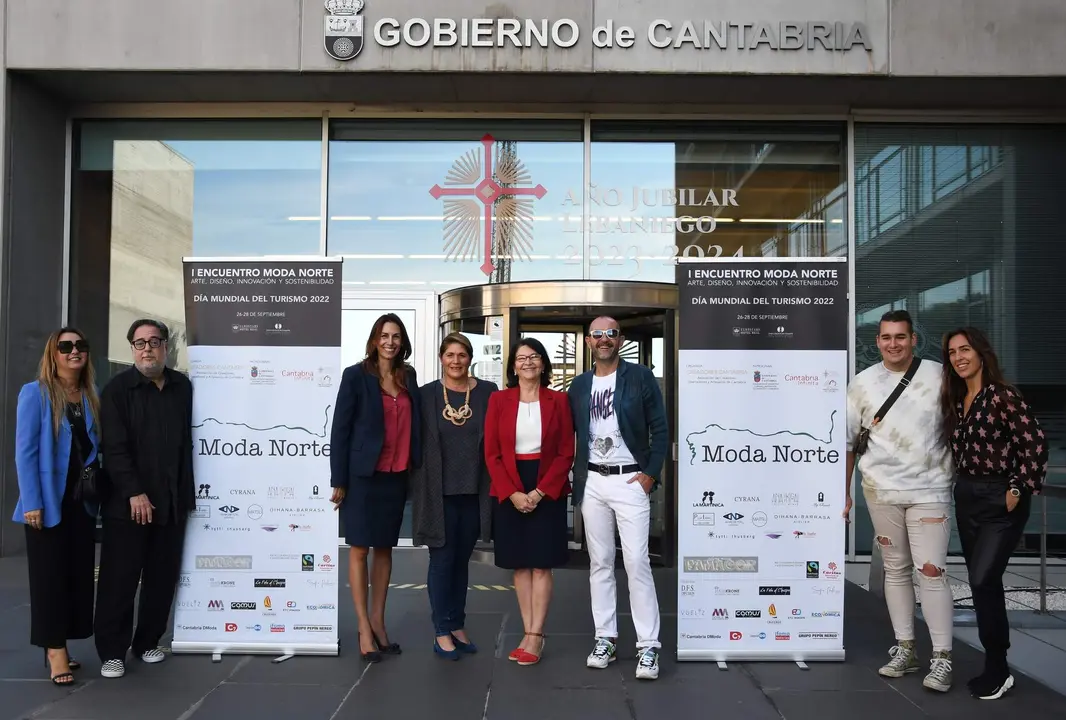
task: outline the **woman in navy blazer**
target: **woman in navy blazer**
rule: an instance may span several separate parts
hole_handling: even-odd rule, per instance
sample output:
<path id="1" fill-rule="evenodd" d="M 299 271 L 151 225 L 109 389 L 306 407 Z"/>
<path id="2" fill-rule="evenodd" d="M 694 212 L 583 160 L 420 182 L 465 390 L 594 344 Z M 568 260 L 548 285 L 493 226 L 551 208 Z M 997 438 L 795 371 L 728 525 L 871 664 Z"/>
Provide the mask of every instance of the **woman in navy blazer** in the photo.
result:
<path id="1" fill-rule="evenodd" d="M 385 626 L 385 607 L 392 566 L 392 548 L 397 545 L 407 500 L 408 472 L 421 459 L 420 408 L 416 371 L 405 362 L 412 355 L 412 345 L 402 320 L 392 312 L 377 319 L 367 342 L 364 360 L 343 370 L 332 424 L 330 453 L 332 501 L 340 511 L 349 552 L 349 579 L 358 620 L 360 651 L 364 661 L 379 662 L 382 654 L 400 654 L 400 646 L 389 641 Z M 373 561 L 370 584 L 372 594 L 368 608 L 368 557 L 373 547 Z"/>
<path id="2" fill-rule="evenodd" d="M 12 519 L 25 525 L 31 608 L 30 642 L 43 648 L 53 684 L 68 685 L 75 681 L 71 671 L 81 667 L 67 652 L 67 640 L 88 638 L 92 635 L 94 611 L 95 521 L 99 509 L 98 500 L 79 493 L 79 482 L 86 467 L 99 468 L 99 400 L 89 356 L 89 344 L 81 332 L 68 326 L 49 335 L 39 366 L 38 379 L 21 387 L 17 404 L 15 454 L 20 496 Z"/>

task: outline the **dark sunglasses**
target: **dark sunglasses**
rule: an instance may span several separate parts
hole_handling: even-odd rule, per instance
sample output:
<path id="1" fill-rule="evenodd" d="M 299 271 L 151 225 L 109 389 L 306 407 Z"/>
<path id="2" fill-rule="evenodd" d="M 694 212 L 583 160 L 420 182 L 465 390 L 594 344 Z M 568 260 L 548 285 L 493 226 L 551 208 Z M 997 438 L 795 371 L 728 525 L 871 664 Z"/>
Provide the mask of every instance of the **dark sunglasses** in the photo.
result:
<path id="1" fill-rule="evenodd" d="M 616 337 L 621 333 L 616 327 L 604 330 L 593 330 L 589 333 L 592 338 L 599 339 L 605 336 L 612 339 Z"/>
<path id="2" fill-rule="evenodd" d="M 57 348 L 60 354 L 68 355 L 75 349 L 83 353 L 88 352 L 90 348 L 89 342 L 86 340 L 81 340 L 73 341 L 66 340 L 57 342 Z"/>

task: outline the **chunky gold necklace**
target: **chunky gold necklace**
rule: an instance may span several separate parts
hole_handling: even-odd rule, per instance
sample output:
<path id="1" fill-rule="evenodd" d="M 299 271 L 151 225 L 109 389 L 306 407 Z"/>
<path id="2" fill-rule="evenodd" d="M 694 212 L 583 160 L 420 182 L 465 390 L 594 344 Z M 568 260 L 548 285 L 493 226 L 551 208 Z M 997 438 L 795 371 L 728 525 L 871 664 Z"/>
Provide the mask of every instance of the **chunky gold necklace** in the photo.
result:
<path id="1" fill-rule="evenodd" d="M 448 389 L 446 383 L 442 381 L 442 387 L 445 406 L 442 412 L 442 417 L 457 426 L 462 426 L 473 415 L 469 403 L 471 391 L 471 387 L 468 381 L 464 403 L 458 410 L 454 409 L 450 404 L 448 394 Z"/>

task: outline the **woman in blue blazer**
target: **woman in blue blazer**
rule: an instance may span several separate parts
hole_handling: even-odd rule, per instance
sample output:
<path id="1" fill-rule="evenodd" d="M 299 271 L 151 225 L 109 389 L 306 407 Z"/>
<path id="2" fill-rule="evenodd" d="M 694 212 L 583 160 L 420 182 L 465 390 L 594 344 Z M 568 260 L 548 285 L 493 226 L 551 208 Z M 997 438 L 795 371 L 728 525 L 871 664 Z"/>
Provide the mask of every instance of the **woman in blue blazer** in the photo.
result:
<path id="1" fill-rule="evenodd" d="M 39 367 L 38 379 L 23 386 L 18 396 L 15 445 L 16 465 L 20 495 L 12 519 L 25 525 L 31 610 L 30 642 L 43 649 L 53 684 L 69 685 L 75 681 L 71 671 L 81 667 L 67 652 L 67 640 L 88 638 L 92 635 L 94 611 L 95 521 L 100 504 L 82 478 L 99 470 L 99 400 L 89 356 L 89 343 L 81 332 L 68 326 L 49 335 Z"/>
<path id="2" fill-rule="evenodd" d="M 330 453 L 332 501 L 341 512 L 346 542 L 349 546 L 349 578 L 358 621 L 360 652 L 365 662 L 380 662 L 382 654 L 400 654 L 400 646 L 390 642 L 385 627 L 385 607 L 392 566 L 392 549 L 397 545 L 406 506 L 409 471 L 421 460 L 420 398 L 415 370 L 405 362 L 412 355 L 412 345 L 404 325 L 398 316 L 389 312 L 377 319 L 367 342 L 365 359 L 343 370 L 331 430 Z M 368 578 L 368 558 L 373 547 L 373 568 Z M 368 580 L 372 595 L 368 601 Z"/>

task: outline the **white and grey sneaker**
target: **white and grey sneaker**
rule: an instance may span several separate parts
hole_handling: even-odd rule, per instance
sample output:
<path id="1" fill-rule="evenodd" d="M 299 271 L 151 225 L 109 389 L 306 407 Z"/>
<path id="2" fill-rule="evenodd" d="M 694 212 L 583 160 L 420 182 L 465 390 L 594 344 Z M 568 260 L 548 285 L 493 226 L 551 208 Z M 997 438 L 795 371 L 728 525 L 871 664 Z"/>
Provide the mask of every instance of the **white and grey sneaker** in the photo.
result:
<path id="1" fill-rule="evenodd" d="M 166 659 L 165 653 L 160 649 L 156 648 L 144 652 L 140 657 L 141 661 L 147 663 L 152 664 L 161 662 Z"/>
<path id="2" fill-rule="evenodd" d="M 640 653 L 635 675 L 637 680 L 654 680 L 658 678 L 659 672 L 658 650 L 655 648 L 643 648 Z"/>
<path id="3" fill-rule="evenodd" d="M 124 676 L 125 668 L 123 660 L 117 659 L 105 661 L 101 668 L 101 675 L 105 678 L 120 678 Z"/>
<path id="4" fill-rule="evenodd" d="M 913 640 L 901 641 L 890 649 L 889 654 L 892 659 L 879 669 L 878 673 L 883 677 L 898 678 L 910 673 L 917 671 L 920 667 L 915 651 L 915 645 Z"/>
<path id="5" fill-rule="evenodd" d="M 952 684 L 952 657 L 950 651 L 935 651 L 930 664 L 930 671 L 923 681 L 923 686 L 927 688 L 941 692 L 948 692 Z"/>
<path id="6" fill-rule="evenodd" d="M 607 668 L 609 664 L 617 659 L 616 654 L 616 645 L 611 641 L 605 638 L 597 638 L 594 649 L 587 659 L 587 667 L 600 669 Z"/>

